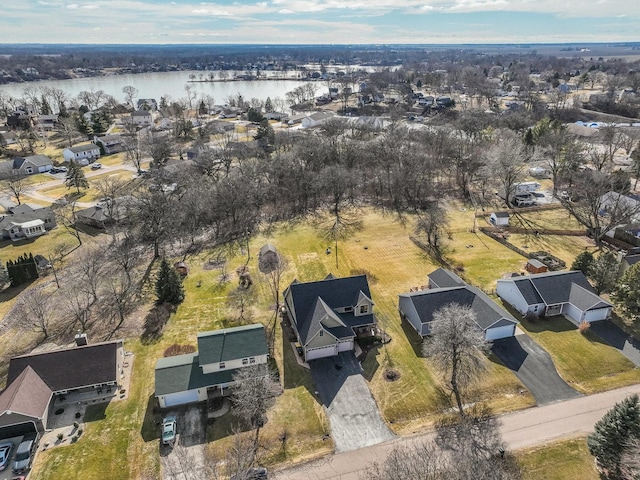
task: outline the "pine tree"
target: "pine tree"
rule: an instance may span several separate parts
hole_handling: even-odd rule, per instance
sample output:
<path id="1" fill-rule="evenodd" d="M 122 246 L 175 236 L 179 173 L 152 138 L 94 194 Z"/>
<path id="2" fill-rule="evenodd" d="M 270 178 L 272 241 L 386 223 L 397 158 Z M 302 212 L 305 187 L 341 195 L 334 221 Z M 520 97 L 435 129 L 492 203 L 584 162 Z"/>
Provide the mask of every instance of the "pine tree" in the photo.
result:
<path id="1" fill-rule="evenodd" d="M 571 267 L 571 270 L 575 270 L 583 272 L 585 276 L 590 276 L 592 267 L 594 260 L 594 255 L 589 251 L 585 250 L 578 255 L 575 259 Z"/>
<path id="2" fill-rule="evenodd" d="M 200 116 L 201 115 L 206 115 L 207 113 L 207 109 L 205 104 L 203 100 L 200 103 L 198 112 Z"/>
<path id="3" fill-rule="evenodd" d="M 640 263 L 636 263 L 626 270 L 617 285 L 617 287 L 613 298 L 617 306 L 622 309 L 627 316 L 637 322 L 640 317 Z"/>
<path id="4" fill-rule="evenodd" d="M 169 303 L 175 305 L 180 304 L 184 299 L 185 294 L 181 279 L 175 269 L 171 268 L 166 259 L 163 259 L 160 266 L 160 269 L 156 283 L 156 288 L 157 304 Z"/>
<path id="5" fill-rule="evenodd" d="M 45 96 L 43 95 L 42 94 L 40 105 L 40 110 L 42 115 L 50 115 L 52 112 L 51 108 Z"/>
<path id="6" fill-rule="evenodd" d="M 84 173 L 80 166 L 76 162 L 71 161 L 66 175 L 65 182 L 64 182 L 68 189 L 76 187 L 78 195 L 80 192 L 80 188 L 86 189 L 90 187 Z"/>
<path id="7" fill-rule="evenodd" d="M 11 280 L 9 276 L 8 271 L 3 263 L 0 260 L 0 287 L 1 287 L 9 283 L 10 283 Z"/>
<path id="8" fill-rule="evenodd" d="M 274 111 L 274 109 L 271 98 L 269 97 L 268 96 L 266 100 L 264 106 L 265 112 L 269 113 Z"/>
<path id="9" fill-rule="evenodd" d="M 610 292 L 614 289 L 618 274 L 618 263 L 615 255 L 611 252 L 602 252 L 593 262 L 591 269 L 591 276 L 590 276 L 597 294 L 606 293 Z"/>
<path id="10" fill-rule="evenodd" d="M 623 451 L 622 447 L 626 445 L 632 440 L 640 438 L 640 401 L 638 395 L 634 394 L 616 405 L 610 410 L 596 423 L 594 433 L 588 436 L 587 442 L 590 453 L 594 456 L 601 467 L 607 470 L 610 478 L 620 478 L 620 470 L 621 458 Z"/>

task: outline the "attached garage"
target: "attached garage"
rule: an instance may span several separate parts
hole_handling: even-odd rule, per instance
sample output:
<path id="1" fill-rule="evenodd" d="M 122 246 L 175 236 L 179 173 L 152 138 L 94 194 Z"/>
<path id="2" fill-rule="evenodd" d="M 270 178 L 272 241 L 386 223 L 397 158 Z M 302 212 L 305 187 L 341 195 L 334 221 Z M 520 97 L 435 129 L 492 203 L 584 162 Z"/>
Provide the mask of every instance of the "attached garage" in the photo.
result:
<path id="1" fill-rule="evenodd" d="M 36 419 L 33 421 L 27 421 L 19 423 L 9 425 L 5 425 L 0 427 L 0 439 L 4 439 L 22 436 L 28 433 L 38 432 L 36 425 Z M 5 418 L 0 418 L 1 423 L 4 419 Z"/>
<path id="2" fill-rule="evenodd" d="M 338 352 L 349 351 L 353 350 L 354 348 L 354 343 L 353 339 L 349 339 L 347 340 L 340 340 L 338 344 Z"/>
<path id="3" fill-rule="evenodd" d="M 611 306 L 606 308 L 601 308 L 590 310 L 585 312 L 585 316 L 584 320 L 587 322 L 599 321 L 607 319 L 611 314 Z"/>
<path id="4" fill-rule="evenodd" d="M 333 356 L 337 355 L 338 351 L 337 344 L 332 345 L 323 347 L 315 348 L 306 348 L 305 356 L 306 360 L 310 360 Z"/>
<path id="5" fill-rule="evenodd" d="M 504 319 L 485 330 L 485 337 L 487 341 L 491 341 L 503 338 L 507 338 L 515 335 L 515 331 L 516 325 L 515 323 L 505 319 Z"/>
<path id="6" fill-rule="evenodd" d="M 194 390 L 190 391 L 178 392 L 171 394 L 165 395 L 159 399 L 162 407 L 165 408 L 191 403 L 195 403 L 199 401 L 199 395 L 198 390 Z"/>

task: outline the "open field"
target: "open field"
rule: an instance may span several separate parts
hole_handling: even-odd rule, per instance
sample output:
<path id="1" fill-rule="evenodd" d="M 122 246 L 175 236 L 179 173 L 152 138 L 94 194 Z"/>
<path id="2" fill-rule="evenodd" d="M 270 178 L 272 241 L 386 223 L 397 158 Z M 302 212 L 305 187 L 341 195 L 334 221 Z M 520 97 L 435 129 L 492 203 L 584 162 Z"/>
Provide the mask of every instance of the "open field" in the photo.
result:
<path id="1" fill-rule="evenodd" d="M 96 187 L 97 182 L 106 178 L 115 178 L 124 182 L 130 182 L 132 173 L 127 170 L 121 170 L 116 170 L 107 172 L 87 178 L 89 185 L 89 189 L 81 189 L 81 196 L 77 197 L 77 200 L 83 202 L 89 202 L 98 200 L 102 195 Z M 68 194 L 77 192 L 75 188 L 67 188 L 64 184 L 40 189 L 40 193 L 52 198 L 57 199 L 61 198 Z"/>
<path id="2" fill-rule="evenodd" d="M 557 442 L 552 444 L 516 452 L 515 455 L 522 472 L 524 480 L 598 480 L 600 477 L 594 465 L 594 460 L 587 449 L 586 438 L 579 438 Z"/>

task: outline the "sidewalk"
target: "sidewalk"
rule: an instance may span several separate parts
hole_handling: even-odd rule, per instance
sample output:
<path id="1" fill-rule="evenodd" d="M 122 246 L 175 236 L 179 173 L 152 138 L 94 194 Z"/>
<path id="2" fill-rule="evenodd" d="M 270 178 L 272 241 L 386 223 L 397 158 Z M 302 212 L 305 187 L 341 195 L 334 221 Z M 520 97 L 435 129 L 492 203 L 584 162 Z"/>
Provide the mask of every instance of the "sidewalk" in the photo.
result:
<path id="1" fill-rule="evenodd" d="M 640 384 L 628 387 L 529 409 L 500 416 L 501 432 L 508 449 L 515 450 L 539 445 L 563 438 L 590 433 L 594 425 L 614 404 L 635 393 L 640 395 Z M 274 478 L 278 480 L 323 480 L 328 479 L 359 480 L 363 471 L 374 462 L 383 462 L 395 446 L 407 446 L 434 438 L 434 433 L 430 431 L 420 434 L 399 438 L 388 442 L 357 450 L 329 456 L 310 462 L 274 472 Z"/>

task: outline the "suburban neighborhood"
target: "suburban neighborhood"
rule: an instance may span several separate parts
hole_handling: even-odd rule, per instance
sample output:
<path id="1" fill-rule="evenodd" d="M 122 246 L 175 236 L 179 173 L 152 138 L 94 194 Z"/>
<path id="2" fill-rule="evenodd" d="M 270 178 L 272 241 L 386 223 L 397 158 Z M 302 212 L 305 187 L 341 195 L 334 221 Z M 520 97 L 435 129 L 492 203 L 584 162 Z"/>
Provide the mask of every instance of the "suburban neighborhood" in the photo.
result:
<path id="1" fill-rule="evenodd" d="M 226 49 L 202 64 L 184 56 L 183 98 L 153 94 L 130 84 L 116 92 L 84 91 L 72 96 L 54 86 L 33 87 L 18 99 L 0 92 L 0 384 L 0 480 L 19 478 L 208 479 L 423 478 L 560 479 L 637 478 L 640 435 L 640 122 L 636 57 L 591 56 L 578 50 L 537 53 L 487 51 L 443 49 L 427 53 L 406 46 L 376 57 L 359 47 L 342 63 L 326 45 L 307 48 L 319 61 L 299 61 L 286 49 L 259 57 L 227 57 Z M 289 68 L 297 85 L 282 98 L 214 97 L 200 90 L 233 81 L 240 85 L 279 82 Z M 99 71 L 75 66 L 66 73 L 89 79 Z M 148 53 L 163 68 L 172 65 L 159 53 Z M 112 77 L 128 74 L 111 67 Z"/>

